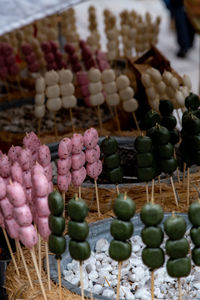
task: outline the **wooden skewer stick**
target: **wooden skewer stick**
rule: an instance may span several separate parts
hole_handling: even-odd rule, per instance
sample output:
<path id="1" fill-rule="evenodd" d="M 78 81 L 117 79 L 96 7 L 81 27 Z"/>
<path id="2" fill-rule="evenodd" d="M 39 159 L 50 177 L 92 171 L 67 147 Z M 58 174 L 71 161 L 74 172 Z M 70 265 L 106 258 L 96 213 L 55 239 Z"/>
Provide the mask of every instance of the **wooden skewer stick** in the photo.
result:
<path id="1" fill-rule="evenodd" d="M 187 168 L 187 207 L 189 207 L 190 201 L 190 168 Z"/>
<path id="2" fill-rule="evenodd" d="M 119 195 L 120 194 L 119 187 L 120 186 L 116 185 L 117 195 Z"/>
<path id="3" fill-rule="evenodd" d="M 31 249 L 30 250 L 30 251 L 32 259 L 36 272 L 40 285 L 43 296 L 45 300 L 47 300 L 47 298 L 44 287 L 42 281 L 41 277 L 41 273 L 39 271 L 36 258 L 33 248 Z"/>
<path id="4" fill-rule="evenodd" d="M 37 128 L 38 137 L 40 137 L 41 131 L 41 118 L 39 118 L 38 121 L 38 130 Z"/>
<path id="5" fill-rule="evenodd" d="M 41 237 L 39 233 L 38 234 L 38 264 L 40 273 L 41 275 L 41 268 L 42 270 L 41 263 L 42 260 L 41 255 Z"/>
<path id="6" fill-rule="evenodd" d="M 114 106 L 115 120 L 116 118 L 117 129 L 120 133 L 121 132 L 120 123 L 118 112 L 117 108 L 118 107 Z"/>
<path id="7" fill-rule="evenodd" d="M 154 300 L 154 271 L 152 271 L 151 274 L 151 300 Z"/>
<path id="8" fill-rule="evenodd" d="M 46 260 L 47 274 L 48 281 L 48 285 L 49 291 L 51 291 L 51 287 L 50 274 L 50 267 L 49 263 L 48 248 L 48 243 L 49 242 L 45 241 L 45 246 Z"/>
<path id="9" fill-rule="evenodd" d="M 34 289 L 31 277 L 27 266 L 23 252 L 20 244 L 19 241 L 17 241 L 18 247 L 22 260 L 27 276 L 28 280 L 32 290 Z"/>
<path id="10" fill-rule="evenodd" d="M 138 122 L 136 117 L 135 112 L 132 112 L 133 118 L 136 125 L 137 130 L 140 132 L 141 132 L 141 130 Z"/>
<path id="11" fill-rule="evenodd" d="M 101 115 L 100 107 L 98 104 L 97 109 L 97 115 L 99 123 L 100 129 L 100 134 L 102 134 L 103 128 L 102 124 L 102 120 Z"/>
<path id="12" fill-rule="evenodd" d="M 100 209 L 99 199 L 98 188 L 96 179 L 94 180 L 95 186 L 95 190 L 96 196 L 97 206 L 98 216 L 100 217 L 101 214 Z"/>
<path id="13" fill-rule="evenodd" d="M 81 299 L 84 300 L 84 289 L 83 276 L 82 261 L 80 261 L 80 276 L 81 290 Z"/>
<path id="14" fill-rule="evenodd" d="M 58 137 L 57 125 L 56 116 L 56 111 L 54 114 L 54 129 L 56 140 Z"/>
<path id="15" fill-rule="evenodd" d="M 73 120 L 73 117 L 72 108 L 69 108 L 70 116 L 70 117 L 72 128 L 73 133 L 75 133 L 75 128 Z"/>
<path id="16" fill-rule="evenodd" d="M 148 187 L 148 183 L 146 183 L 146 194 L 147 204 L 149 201 L 149 194 Z"/>
<path id="17" fill-rule="evenodd" d="M 182 289 L 181 282 L 181 278 L 178 278 L 178 282 L 179 292 L 179 300 L 182 300 Z"/>
<path id="18" fill-rule="evenodd" d="M 10 242 L 7 235 L 6 230 L 3 228 L 2 228 L 5 239 L 10 253 L 10 255 L 12 259 L 16 272 L 18 276 L 19 278 L 20 276 L 19 269 L 18 269 L 14 255 L 11 247 Z"/>
<path id="19" fill-rule="evenodd" d="M 174 196 L 175 202 L 177 207 L 179 207 L 178 201 L 175 188 L 174 183 L 172 176 L 171 175 L 170 180 L 171 184 Z"/>
<path id="20" fill-rule="evenodd" d="M 58 272 L 59 286 L 59 300 L 62 300 L 62 293 L 61 278 L 61 272 L 60 263 L 60 259 L 57 259 L 57 264 Z"/>
<path id="21" fill-rule="evenodd" d="M 17 257 L 17 261 L 19 262 L 20 260 L 20 256 L 19 247 L 18 249 L 19 241 L 18 243 L 17 239 L 15 239 L 15 245 Z"/>
<path id="22" fill-rule="evenodd" d="M 118 275 L 117 290 L 117 295 L 116 299 L 119 300 L 120 287 L 120 283 L 121 275 L 122 262 L 119 262 L 118 265 Z"/>
<path id="23" fill-rule="evenodd" d="M 183 170 L 183 178 L 182 183 L 183 181 L 183 186 L 184 188 L 185 180 L 186 166 L 186 163 L 184 163 Z"/>
<path id="24" fill-rule="evenodd" d="M 81 198 L 81 186 L 79 186 L 79 198 Z"/>
<path id="25" fill-rule="evenodd" d="M 155 181 L 156 180 L 152 179 L 152 185 L 151 198 L 152 199 L 154 200 L 154 193 Z"/>

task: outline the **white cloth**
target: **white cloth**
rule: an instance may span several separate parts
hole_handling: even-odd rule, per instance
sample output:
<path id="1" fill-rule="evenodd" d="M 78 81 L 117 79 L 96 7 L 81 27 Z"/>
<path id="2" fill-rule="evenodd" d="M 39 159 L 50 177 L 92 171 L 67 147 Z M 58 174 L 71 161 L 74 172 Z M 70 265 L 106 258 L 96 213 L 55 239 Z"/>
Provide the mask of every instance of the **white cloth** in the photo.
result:
<path id="1" fill-rule="evenodd" d="M 0 0 L 0 35 L 21 27 L 30 23 L 36 20 L 55 13 L 66 9 L 86 0 Z"/>

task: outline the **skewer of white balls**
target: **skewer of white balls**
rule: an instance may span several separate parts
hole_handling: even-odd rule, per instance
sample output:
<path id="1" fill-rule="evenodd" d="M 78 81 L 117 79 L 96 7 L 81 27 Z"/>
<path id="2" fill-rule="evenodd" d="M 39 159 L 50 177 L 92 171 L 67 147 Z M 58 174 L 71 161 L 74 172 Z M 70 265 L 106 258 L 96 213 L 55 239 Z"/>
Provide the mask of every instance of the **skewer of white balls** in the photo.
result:
<path id="1" fill-rule="evenodd" d="M 105 95 L 105 100 L 108 105 L 109 106 L 114 108 L 116 119 L 118 131 L 120 131 L 120 123 L 117 110 L 117 106 L 119 105 L 120 101 L 119 95 L 118 95 L 117 91 L 117 87 L 115 79 L 115 73 L 113 69 L 107 69 L 102 72 L 103 91 L 104 89 Z"/>
<path id="2" fill-rule="evenodd" d="M 60 110 L 62 106 L 62 102 L 60 96 L 60 88 L 58 84 L 59 80 L 59 76 L 57 72 L 53 70 L 46 72 L 45 77 L 46 87 L 47 85 L 46 91 L 46 95 L 48 99 L 47 102 L 47 107 L 49 111 L 54 113 L 54 121 L 55 135 L 57 139 L 57 135 L 56 116 L 56 112 Z"/>
<path id="3" fill-rule="evenodd" d="M 134 93 L 135 93 L 132 87 L 130 87 L 130 82 L 129 78 L 125 75 L 119 75 L 116 80 L 116 84 L 119 94 L 120 99 L 123 101 L 123 107 L 124 111 L 131 113 L 132 113 L 134 120 L 136 124 L 137 130 L 141 131 L 140 130 L 140 128 L 138 122 L 136 118 L 135 112 L 138 108 L 138 102 L 134 97 Z"/>
<path id="4" fill-rule="evenodd" d="M 34 114 L 35 116 L 38 120 L 38 136 L 40 136 L 41 121 L 45 114 L 45 90 L 46 86 L 45 81 L 43 77 L 38 77 L 35 82 L 35 88 L 36 92 L 35 99 Z"/>
<path id="5" fill-rule="evenodd" d="M 75 132 L 75 128 L 74 126 L 72 108 L 74 108 L 77 104 L 77 100 L 75 96 L 74 95 L 75 90 L 74 85 L 72 82 L 73 80 L 73 75 L 70 69 L 63 69 L 58 72 L 59 76 L 60 90 L 62 105 L 63 108 L 68 109 L 69 109 L 73 132 Z"/>
<path id="6" fill-rule="evenodd" d="M 103 86 L 101 80 L 101 73 L 99 69 L 95 68 L 91 68 L 88 72 L 89 85 L 88 86 L 90 94 L 89 99 L 90 103 L 93 107 L 97 107 L 97 114 L 99 122 L 101 133 L 102 131 L 102 122 L 100 110 L 100 105 L 104 103 Z"/>

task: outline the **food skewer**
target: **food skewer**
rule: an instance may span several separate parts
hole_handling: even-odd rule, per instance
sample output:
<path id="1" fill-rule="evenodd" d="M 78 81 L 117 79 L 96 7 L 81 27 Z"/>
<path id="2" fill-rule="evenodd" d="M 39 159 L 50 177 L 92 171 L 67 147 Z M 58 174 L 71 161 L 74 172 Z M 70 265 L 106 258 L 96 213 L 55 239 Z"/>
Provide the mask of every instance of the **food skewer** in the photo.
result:
<path id="1" fill-rule="evenodd" d="M 20 277 L 19 269 L 18 268 L 15 257 L 13 253 L 7 233 L 5 229 L 6 226 L 8 233 L 10 237 L 14 239 L 14 240 L 18 238 L 18 226 L 13 217 L 13 206 L 7 198 L 7 187 L 3 177 L 0 177 L 0 208 L 1 206 L 0 213 L 0 225 L 2 229 L 6 242 L 11 257 L 18 277 Z M 1 163 L 6 162 L 4 163 L 9 162 L 8 160 L 8 156 L 4 155 L 2 155 L 1 159 Z M 10 174 L 10 164 L 6 166 L 6 163 L 5 165 L 8 173 Z M 6 203 L 7 209 L 3 209 L 2 204 L 4 202 Z M 1 165 L 1 169 L 3 169 L 2 167 Z M 8 168 L 6 167 L 9 166 Z"/>
<path id="2" fill-rule="evenodd" d="M 183 217 L 172 212 L 172 216 L 167 218 L 164 223 L 164 229 L 168 237 L 165 245 L 166 253 L 169 257 L 168 261 L 166 266 L 168 275 L 174 278 L 177 278 L 178 282 L 179 294 L 179 300 L 183 299 L 182 298 L 181 285 L 181 277 L 185 277 L 189 275 L 191 270 L 191 260 L 189 256 L 187 256 L 189 251 L 189 244 L 188 240 L 184 237 L 187 227 L 186 221 Z"/>
<path id="3" fill-rule="evenodd" d="M 88 207 L 85 202 L 85 201 L 79 198 L 78 198 L 76 194 L 75 197 L 70 200 L 68 204 L 68 214 L 70 218 L 70 220 L 68 224 L 68 231 L 70 239 L 69 244 L 69 251 L 72 258 L 79 261 L 80 263 L 80 272 L 81 294 L 81 299 L 83 300 L 84 298 L 84 286 L 83 282 L 82 263 L 84 260 L 88 259 L 91 253 L 90 245 L 86 239 L 88 235 L 89 231 L 89 228 L 87 223 L 85 219 L 88 214 Z"/>
<path id="4" fill-rule="evenodd" d="M 87 163 L 86 168 L 87 174 L 90 178 L 94 179 L 95 190 L 97 205 L 98 216 L 100 217 L 100 209 L 99 198 L 97 182 L 98 178 L 102 171 L 102 163 L 100 159 L 100 148 L 98 144 L 99 138 L 97 130 L 93 128 L 89 128 L 91 129 L 86 130 L 83 137 L 84 141 L 84 145 L 86 149 L 85 154 L 86 161 Z"/>
<path id="5" fill-rule="evenodd" d="M 54 128 L 55 136 L 57 139 L 58 135 L 56 118 L 56 112 L 60 110 L 62 106 L 62 101 L 60 97 L 60 92 L 59 79 L 59 75 L 56 71 L 52 70 L 45 73 L 46 94 L 46 95 L 48 99 L 46 103 L 48 110 L 53 113 L 54 123 Z"/>
<path id="6" fill-rule="evenodd" d="M 63 69 L 58 72 L 59 74 L 59 81 L 61 97 L 62 105 L 65 109 L 69 109 L 70 118 L 71 122 L 72 130 L 73 134 L 75 132 L 75 128 L 73 118 L 72 108 L 76 106 L 77 104 L 77 100 L 75 96 L 74 97 L 75 88 L 73 82 L 73 75 L 71 70 L 67 69 Z"/>
<path id="7" fill-rule="evenodd" d="M 119 189 L 119 183 L 121 183 L 123 178 L 123 171 L 120 165 L 120 155 L 118 152 L 118 145 L 117 141 L 113 138 L 111 137 L 107 137 L 102 140 L 101 145 L 101 150 L 104 155 L 103 162 L 103 167 L 105 171 L 106 176 L 110 183 L 115 184 L 116 186 L 116 190 L 118 195 L 120 194 Z"/>
<path id="8" fill-rule="evenodd" d="M 109 251 L 109 256 L 113 259 L 118 262 L 118 275 L 117 290 L 117 294 L 116 299 L 119 300 L 120 283 L 121 275 L 121 270 L 123 261 L 128 259 L 130 257 L 132 250 L 132 246 L 129 240 L 132 235 L 134 230 L 133 225 L 130 219 L 134 216 L 136 208 L 134 201 L 126 194 L 119 194 L 114 203 L 113 210 L 117 218 L 113 220 L 110 226 L 110 232 L 113 238 L 114 239 L 110 242 Z"/>
<path id="9" fill-rule="evenodd" d="M 110 110 L 111 111 L 112 111 L 112 107 L 114 108 L 114 112 L 117 128 L 117 129 L 119 132 L 121 131 L 120 126 L 120 122 L 117 108 L 118 104 L 119 106 L 120 100 L 119 96 L 117 92 L 117 88 L 115 78 L 115 73 L 113 69 L 104 69 L 102 73 L 103 88 L 105 93 L 105 100 Z"/>
<path id="10" fill-rule="evenodd" d="M 66 248 L 66 240 L 64 236 L 63 237 L 63 233 L 65 229 L 65 220 L 63 216 L 64 204 L 64 200 L 61 195 L 58 191 L 54 191 L 56 192 L 51 192 L 48 197 L 48 203 L 51 214 L 49 216 L 49 223 L 50 229 L 52 233 L 50 234 L 48 242 L 49 248 L 50 251 L 56 255 L 59 285 L 59 299 L 62 300 L 61 272 L 60 265 L 61 255 L 65 252 Z"/>
<path id="11" fill-rule="evenodd" d="M 164 252 L 160 246 L 163 240 L 164 236 L 161 227 L 158 226 L 161 222 L 163 218 L 164 214 L 162 207 L 158 204 L 154 204 L 154 198 L 151 198 L 151 202 L 144 205 L 141 210 L 140 215 L 141 220 L 145 226 L 141 233 L 143 243 L 147 246 L 142 250 L 142 259 L 144 264 L 150 269 L 151 273 L 151 299 L 154 300 L 154 271 L 159 268 L 164 264 Z M 150 216 L 154 216 L 153 218 Z"/>
<path id="12" fill-rule="evenodd" d="M 23 186 L 17 182 L 13 182 L 13 183 L 8 185 L 7 188 L 7 196 L 13 206 L 15 220 L 19 227 L 19 230 L 18 230 L 21 242 L 27 247 L 29 248 L 33 262 L 38 278 L 43 296 L 45 300 L 47 300 L 47 299 L 44 287 L 41 278 L 41 274 L 39 271 L 38 267 L 37 262 L 33 248 L 34 246 L 37 242 L 37 234 L 32 223 L 32 215 L 30 209 L 28 205 L 26 205 L 26 197 Z M 23 215 L 23 218 L 20 216 Z"/>
<path id="13" fill-rule="evenodd" d="M 67 138 L 65 138 L 60 141 L 58 149 L 58 155 L 59 157 L 57 165 L 57 173 L 58 171 L 57 180 L 57 184 L 59 189 L 62 193 L 63 197 L 63 200 L 65 200 L 65 194 L 68 190 L 68 188 L 71 182 L 71 174 L 70 170 L 72 165 L 72 161 L 71 156 L 72 146 L 71 139 Z M 64 207 L 63 214 L 65 217 L 65 209 Z"/>
<path id="14" fill-rule="evenodd" d="M 72 163 L 71 165 L 72 169 L 71 176 L 72 184 L 77 188 L 78 188 L 79 197 L 81 197 L 81 186 L 84 181 L 86 177 L 86 168 L 84 167 L 85 163 L 86 160 L 84 151 L 83 150 L 84 143 L 84 139 L 82 135 L 80 134 L 74 133 L 71 139 L 72 150 L 71 151 L 72 155 L 71 157 Z"/>

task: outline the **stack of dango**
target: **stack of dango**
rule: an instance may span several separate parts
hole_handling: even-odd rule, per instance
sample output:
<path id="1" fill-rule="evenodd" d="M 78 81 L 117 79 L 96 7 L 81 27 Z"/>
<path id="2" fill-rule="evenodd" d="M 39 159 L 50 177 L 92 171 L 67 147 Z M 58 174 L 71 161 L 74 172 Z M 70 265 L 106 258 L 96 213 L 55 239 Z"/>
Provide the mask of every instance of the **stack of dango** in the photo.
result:
<path id="1" fill-rule="evenodd" d="M 98 49 L 102 48 L 100 46 L 100 36 L 98 32 L 96 16 L 96 10 L 94 6 L 90 6 L 88 9 L 89 17 L 88 15 L 89 26 L 90 34 L 87 38 L 87 42 L 89 46 L 90 46 L 93 53 L 95 53 Z"/>
<path id="2" fill-rule="evenodd" d="M 127 260 L 131 255 L 132 250 L 132 246 L 129 240 L 134 232 L 134 228 L 133 223 L 129 220 L 134 216 L 136 208 L 134 201 L 129 197 L 125 194 L 119 194 L 117 198 L 114 203 L 113 209 L 115 214 L 117 218 L 112 221 L 110 228 L 110 232 L 113 238 L 114 239 L 110 242 L 109 251 L 109 256 L 113 259 L 118 262 L 119 266 L 118 273 L 117 299 L 118 300 L 119 298 L 120 279 L 121 273 L 121 268 L 123 261 Z"/>
<path id="3" fill-rule="evenodd" d="M 113 15 L 108 11 L 104 11 L 105 21 L 105 31 L 107 38 L 108 42 L 107 43 L 107 54 L 108 60 L 112 60 L 116 59 L 119 54 L 119 47 L 118 36 L 118 32 L 116 24 L 116 17 Z"/>
<path id="4" fill-rule="evenodd" d="M 149 136 L 152 140 L 155 154 L 156 154 L 158 161 L 157 161 L 159 168 L 160 171 L 170 175 L 176 170 L 177 164 L 177 163 L 174 157 L 174 148 L 172 144 L 170 142 L 170 134 L 167 128 L 163 127 L 158 124 L 148 130 L 147 131 L 147 136 Z"/>
<path id="5" fill-rule="evenodd" d="M 149 267 L 152 271 L 156 269 L 161 267 L 164 263 L 164 252 L 160 246 L 163 240 L 164 235 L 162 229 L 158 225 L 162 222 L 163 216 L 163 212 L 162 208 L 159 204 L 155 204 L 153 201 L 150 203 L 146 203 L 142 208 L 142 209 L 140 213 L 140 217 L 145 226 L 142 231 L 141 234 L 143 243 L 147 246 L 142 250 L 142 257 L 143 263 Z"/>
<path id="6" fill-rule="evenodd" d="M 65 228 L 65 220 L 63 216 L 64 206 L 64 201 L 61 195 L 58 191 L 54 191 L 49 194 L 48 199 L 48 205 L 50 210 L 50 214 L 48 220 L 51 233 L 48 240 L 49 250 L 53 253 L 55 254 L 57 259 L 60 259 L 62 254 L 65 252 L 66 246 L 66 240 L 64 236 L 63 235 Z"/>
<path id="7" fill-rule="evenodd" d="M 178 130 L 176 129 L 175 129 L 177 122 L 177 121 L 174 115 L 173 114 L 173 110 L 174 108 L 172 102 L 168 100 L 160 100 L 159 109 L 160 112 L 162 117 L 161 120 L 161 125 L 165 127 L 169 130 L 170 136 L 170 143 L 173 145 L 177 144 L 179 141 L 180 135 Z"/>
<path id="8" fill-rule="evenodd" d="M 73 44 L 71 43 L 67 43 L 64 48 L 66 53 L 68 54 L 68 62 L 71 66 L 73 72 L 78 72 L 82 70 L 82 68 L 79 61 L 79 57 L 75 48 Z"/>
<path id="9" fill-rule="evenodd" d="M 184 235 L 186 231 L 186 222 L 184 218 L 182 216 L 178 215 L 172 214 L 172 216 L 167 218 L 164 224 L 164 227 L 165 231 L 169 238 L 166 243 L 166 252 L 169 257 L 170 257 L 167 262 L 167 271 L 170 276 L 173 277 L 179 278 L 188 276 L 191 270 L 191 261 L 189 257 L 187 255 L 189 251 L 189 244 L 186 238 L 184 238 Z"/>
<path id="10" fill-rule="evenodd" d="M 146 182 L 150 181 L 155 178 L 156 174 L 156 172 L 154 164 L 154 158 L 153 154 L 152 141 L 150 137 L 146 136 L 138 136 L 135 141 L 135 148 L 137 152 L 136 156 L 137 166 L 137 174 L 138 180 L 142 182 Z"/>
<path id="11" fill-rule="evenodd" d="M 101 146 L 101 150 L 104 156 L 103 161 L 103 165 L 104 173 L 106 177 L 110 182 L 114 184 L 118 184 L 122 182 L 123 175 L 123 171 L 120 165 L 120 156 L 118 152 L 118 144 L 116 140 L 111 137 L 107 137 L 102 141 Z"/>

